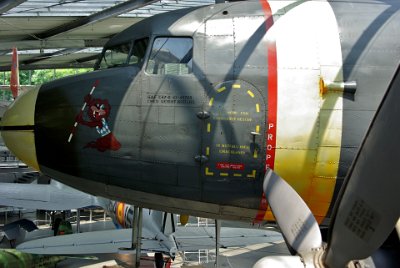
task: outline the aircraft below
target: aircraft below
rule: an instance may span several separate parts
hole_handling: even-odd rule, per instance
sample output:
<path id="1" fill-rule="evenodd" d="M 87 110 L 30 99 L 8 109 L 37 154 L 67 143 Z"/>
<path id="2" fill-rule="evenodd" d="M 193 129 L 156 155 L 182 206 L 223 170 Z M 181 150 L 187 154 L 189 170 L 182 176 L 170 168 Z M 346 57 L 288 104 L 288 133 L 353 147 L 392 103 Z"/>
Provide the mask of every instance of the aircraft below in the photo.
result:
<path id="1" fill-rule="evenodd" d="M 69 257 L 63 256 L 49 256 L 33 254 L 26 253 L 20 252 L 14 249 L 0 249 L 0 266 L 4 268 L 14 268 L 19 267 L 23 268 L 28 267 L 56 267 L 57 263 L 58 263 L 68 258 Z"/>
<path id="2" fill-rule="evenodd" d="M 84 242 L 90 243 L 88 249 L 84 249 L 76 247 L 74 252 L 70 251 L 69 254 L 113 253 L 118 252 L 121 246 L 128 247 L 132 242 L 132 230 L 134 211 L 134 207 L 127 204 L 89 195 L 62 184 L 52 179 L 49 184 L 38 184 L 34 183 L 28 184 L 6 183 L 0 183 L 0 205 L 4 205 L 18 207 L 28 209 L 34 209 L 58 211 L 94 207 L 102 207 L 111 218 L 114 225 L 117 230 L 108 230 L 93 232 L 83 234 L 77 233 L 81 246 Z M 175 241 L 171 235 L 176 226 L 166 225 L 163 220 L 165 213 L 158 211 L 152 211 L 144 209 L 143 214 L 143 221 L 141 229 L 144 235 L 143 244 L 143 251 L 150 252 L 160 252 L 175 257 L 176 251 Z M 28 243 L 30 248 L 41 243 L 35 238 L 29 242 L 25 242 L 25 232 L 20 230 L 22 225 L 18 220 L 17 222 L 8 224 L 5 233 L 8 240 L 15 240 L 17 244 Z M 68 249 L 59 247 L 59 252 L 44 251 L 40 254 L 50 254 L 55 255 L 60 254 Z M 30 232 L 35 231 L 36 227 L 33 223 L 26 223 L 24 229 Z M 120 236 L 125 237 L 124 243 L 108 243 L 110 238 L 114 238 L 117 242 Z M 61 242 L 70 240 L 61 234 L 57 241 Z M 177 217 L 174 215 L 174 219 L 176 224 Z M 56 229 L 54 235 L 59 234 Z M 128 239 L 125 235 L 129 232 Z M 99 244 L 99 239 L 104 242 Z M 117 229 L 127 229 L 123 231 Z"/>
<path id="3" fill-rule="evenodd" d="M 89 195 L 66 186 L 52 179 L 49 184 L 42 184 L 0 183 L 0 204 L 6 204 L 12 206 L 45 210 L 69 210 L 73 208 L 79 208 L 99 206 L 104 207 L 106 212 L 112 219 L 112 225 L 117 229 L 111 228 L 110 224 L 105 225 L 99 222 L 94 224 L 86 224 L 81 226 L 81 232 L 60 235 L 56 230 L 57 236 L 52 236 L 53 231 L 38 230 L 34 223 L 24 219 L 6 225 L 3 229 L 5 236 L 9 241 L 14 240 L 18 250 L 25 253 L 44 255 L 85 255 L 109 253 L 127 253 L 126 249 L 132 245 L 132 226 L 134 222 L 134 207 L 120 202 L 115 202 L 102 198 Z M 185 228 L 186 220 L 179 219 L 181 227 L 177 228 L 178 217 L 171 218 L 169 214 L 144 209 L 141 238 L 141 253 L 164 253 L 167 258 L 174 257 L 177 252 L 194 252 L 200 250 L 215 249 L 216 234 L 214 232 L 214 227 L 191 227 Z M 241 248 L 259 244 L 272 245 L 284 242 L 282 237 L 276 230 L 254 229 L 239 227 L 228 227 L 222 224 L 219 239 L 221 248 Z M 287 253 L 283 248 L 279 247 L 282 254 Z M 87 231 L 87 229 L 93 230 L 93 228 L 98 231 Z M 27 230 L 29 234 L 20 229 Z"/>
<path id="4" fill-rule="evenodd" d="M 392 0 L 270 1 L 261 0 L 220 4 L 171 12 L 142 20 L 114 37 L 106 45 L 93 72 L 47 83 L 17 99 L 3 117 L 1 130 L 6 145 L 21 159 L 31 166 L 66 184 L 89 193 L 143 207 L 177 213 L 213 218 L 239 220 L 257 223 L 274 220 L 267 204 L 263 184 L 267 170 L 272 170 L 292 186 L 311 210 L 318 223 L 329 223 L 334 204 L 349 168 L 400 62 L 400 2 Z"/>

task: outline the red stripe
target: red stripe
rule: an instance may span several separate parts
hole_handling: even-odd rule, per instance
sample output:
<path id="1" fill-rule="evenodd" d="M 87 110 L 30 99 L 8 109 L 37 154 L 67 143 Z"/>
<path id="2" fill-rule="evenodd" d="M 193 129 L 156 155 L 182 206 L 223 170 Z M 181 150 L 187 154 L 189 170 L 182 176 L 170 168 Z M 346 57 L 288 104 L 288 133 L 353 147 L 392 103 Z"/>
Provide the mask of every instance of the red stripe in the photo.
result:
<path id="1" fill-rule="evenodd" d="M 267 147 L 266 164 L 266 168 L 274 169 L 275 156 L 276 142 L 276 135 L 277 113 L 277 67 L 276 42 L 268 42 L 268 104 L 267 125 L 267 142 L 266 140 Z"/>
<path id="2" fill-rule="evenodd" d="M 17 48 L 13 48 L 12 51 L 12 63 L 11 67 L 10 88 L 14 99 L 18 96 L 19 82 L 19 70 L 18 55 Z"/>
<path id="3" fill-rule="evenodd" d="M 267 146 L 266 153 L 266 163 L 265 167 L 273 169 L 274 167 L 275 156 L 276 140 L 277 107 L 277 65 L 276 42 L 273 40 L 268 40 L 267 46 L 268 58 L 268 82 L 267 86 L 268 96 L 268 104 L 267 122 L 266 141 Z M 269 4 L 266 0 L 260 0 L 260 3 L 264 12 L 266 20 L 265 23 L 267 32 L 273 25 L 273 18 L 271 8 Z M 264 218 L 264 216 L 268 206 L 264 193 L 263 193 L 260 204 L 259 210 L 255 219 L 254 218 L 254 222 L 261 222 Z"/>

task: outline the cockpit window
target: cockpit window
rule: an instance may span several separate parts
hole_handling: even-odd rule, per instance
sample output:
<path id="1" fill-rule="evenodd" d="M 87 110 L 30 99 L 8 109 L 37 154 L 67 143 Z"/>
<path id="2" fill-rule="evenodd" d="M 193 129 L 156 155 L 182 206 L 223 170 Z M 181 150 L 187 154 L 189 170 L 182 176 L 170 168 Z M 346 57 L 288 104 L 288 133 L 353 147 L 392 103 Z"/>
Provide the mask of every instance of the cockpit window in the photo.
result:
<path id="1" fill-rule="evenodd" d="M 131 55 L 129 60 L 129 64 L 132 64 L 143 63 L 143 60 L 145 56 L 146 51 L 148 46 L 149 40 L 149 38 L 143 38 L 135 41 L 133 46 Z"/>
<path id="2" fill-rule="evenodd" d="M 136 42 L 132 42 L 132 41 L 118 45 L 108 48 L 103 52 L 100 64 L 98 64 L 99 68 L 102 69 L 115 67 L 122 66 L 137 64 L 142 64 L 148 44 L 148 38 L 142 38 L 134 41 Z"/>
<path id="3" fill-rule="evenodd" d="M 104 51 L 100 66 L 101 69 L 125 65 L 127 62 L 131 47 L 131 43 L 127 43 L 123 44 L 108 48 Z"/>
<path id="4" fill-rule="evenodd" d="M 150 56 L 146 68 L 146 72 L 150 74 L 162 74 L 183 75 L 188 74 L 192 72 L 193 38 L 185 37 L 157 37 L 154 41 Z"/>

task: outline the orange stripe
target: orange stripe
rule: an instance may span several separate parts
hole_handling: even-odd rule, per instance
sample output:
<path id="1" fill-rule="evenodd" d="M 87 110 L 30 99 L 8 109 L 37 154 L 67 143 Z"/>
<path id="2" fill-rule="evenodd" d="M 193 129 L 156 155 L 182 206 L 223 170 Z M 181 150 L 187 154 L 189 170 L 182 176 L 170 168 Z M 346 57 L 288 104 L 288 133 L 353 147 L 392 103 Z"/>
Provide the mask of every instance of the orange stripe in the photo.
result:
<path id="1" fill-rule="evenodd" d="M 124 228 L 125 226 L 125 221 L 124 217 L 125 211 L 125 204 L 123 203 L 117 202 L 116 211 L 117 222 Z"/>
<path id="2" fill-rule="evenodd" d="M 267 86 L 268 96 L 267 130 L 266 141 L 267 146 L 266 155 L 266 168 L 274 168 L 276 142 L 277 105 L 277 62 L 276 45 L 275 41 L 268 41 L 267 45 L 268 57 L 268 82 Z M 266 31 L 268 31 L 273 25 L 273 17 L 270 5 L 267 0 L 260 0 L 260 3 L 264 12 L 265 17 Z M 260 202 L 260 206 L 257 214 L 254 220 L 255 224 L 261 222 L 264 218 L 268 206 L 264 192 Z"/>

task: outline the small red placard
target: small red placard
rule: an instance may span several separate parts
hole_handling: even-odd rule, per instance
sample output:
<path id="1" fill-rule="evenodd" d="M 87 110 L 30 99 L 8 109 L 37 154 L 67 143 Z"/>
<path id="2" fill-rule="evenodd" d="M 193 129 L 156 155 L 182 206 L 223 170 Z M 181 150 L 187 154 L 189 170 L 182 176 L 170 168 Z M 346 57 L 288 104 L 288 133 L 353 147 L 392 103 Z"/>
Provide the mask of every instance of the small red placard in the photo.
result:
<path id="1" fill-rule="evenodd" d="M 216 168 L 219 170 L 244 170 L 245 167 L 244 164 L 238 163 L 219 162 L 218 162 L 216 165 Z"/>

